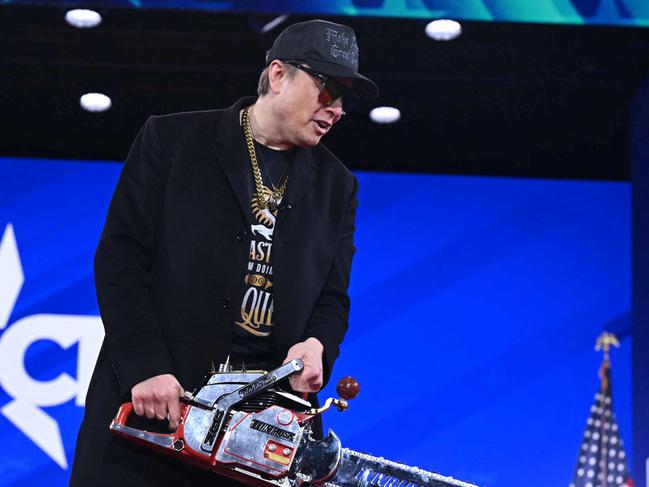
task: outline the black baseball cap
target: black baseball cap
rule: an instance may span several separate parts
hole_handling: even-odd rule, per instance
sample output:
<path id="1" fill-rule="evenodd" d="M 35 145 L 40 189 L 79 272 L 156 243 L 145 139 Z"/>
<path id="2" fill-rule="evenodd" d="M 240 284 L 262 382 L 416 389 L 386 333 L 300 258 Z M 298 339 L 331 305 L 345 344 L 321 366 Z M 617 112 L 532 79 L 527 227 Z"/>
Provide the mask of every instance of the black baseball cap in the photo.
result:
<path id="1" fill-rule="evenodd" d="M 376 84 L 368 78 L 358 73 L 358 48 L 354 31 L 348 26 L 327 21 L 317 19 L 291 25 L 281 32 L 266 55 L 266 67 L 275 59 L 300 61 L 305 63 L 314 70 L 332 77 L 347 78 L 352 79 L 352 90 L 359 95 L 366 98 L 376 98 L 379 92 Z"/>

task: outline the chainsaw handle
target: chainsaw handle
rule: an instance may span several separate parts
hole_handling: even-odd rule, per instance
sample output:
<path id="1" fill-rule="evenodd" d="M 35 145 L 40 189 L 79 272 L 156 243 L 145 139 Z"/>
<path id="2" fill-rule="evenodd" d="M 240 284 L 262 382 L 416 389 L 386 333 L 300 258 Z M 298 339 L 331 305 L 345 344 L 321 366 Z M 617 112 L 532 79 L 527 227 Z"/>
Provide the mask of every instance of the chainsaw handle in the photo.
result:
<path id="1" fill-rule="evenodd" d="M 110 425 L 110 429 L 114 434 L 131 439 L 137 442 L 156 446 L 168 450 L 180 451 L 184 449 L 184 431 L 182 423 L 176 431 L 168 434 L 150 432 L 125 425 L 134 411 L 133 405 L 130 401 L 122 404 Z M 183 418 L 186 412 L 187 405 L 181 411 Z"/>
<path id="2" fill-rule="evenodd" d="M 133 403 L 131 402 L 126 402 L 121 405 L 113 421 L 114 424 L 118 424 L 122 426 L 126 426 L 126 424 L 131 414 L 134 410 Z"/>
<path id="3" fill-rule="evenodd" d="M 116 415 L 113 420 L 113 424 L 124 426 L 126 426 L 127 422 L 131 415 L 134 411 L 134 407 L 132 402 L 125 402 L 120 406 Z M 180 408 L 181 410 L 181 417 L 184 416 L 187 405 L 181 402 Z"/>

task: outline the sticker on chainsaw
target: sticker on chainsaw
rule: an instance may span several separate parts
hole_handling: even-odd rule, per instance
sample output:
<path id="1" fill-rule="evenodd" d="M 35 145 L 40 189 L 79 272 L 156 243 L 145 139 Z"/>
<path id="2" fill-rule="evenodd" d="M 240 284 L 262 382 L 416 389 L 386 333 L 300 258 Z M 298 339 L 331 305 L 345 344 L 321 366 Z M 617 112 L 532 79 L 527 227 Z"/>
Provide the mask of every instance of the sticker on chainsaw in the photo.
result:
<path id="1" fill-rule="evenodd" d="M 251 422 L 250 428 L 254 429 L 267 434 L 290 441 L 293 441 L 295 437 L 295 433 L 285 430 L 273 425 L 254 419 Z"/>

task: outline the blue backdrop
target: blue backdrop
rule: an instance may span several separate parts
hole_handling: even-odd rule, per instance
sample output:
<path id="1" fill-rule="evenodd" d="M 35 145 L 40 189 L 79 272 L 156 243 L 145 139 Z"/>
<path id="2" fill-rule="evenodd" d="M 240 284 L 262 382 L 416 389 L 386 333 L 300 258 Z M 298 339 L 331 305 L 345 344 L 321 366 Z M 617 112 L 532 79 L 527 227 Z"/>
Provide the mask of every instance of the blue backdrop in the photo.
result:
<path id="1" fill-rule="evenodd" d="M 622 337 L 622 350 L 612 353 L 615 406 L 627 453 L 631 457 L 630 256 L 630 186 L 625 183 L 614 183 L 359 173 L 361 187 L 356 240 L 358 250 L 353 270 L 351 327 L 332 378 L 354 375 L 361 383 L 361 393 L 346 413 L 328 412 L 324 421 L 340 435 L 344 445 L 494 487 L 548 487 L 569 485 L 592 398 L 599 384 L 596 373 L 601 358 L 592 350 L 596 336 L 605 328 Z M 92 257 L 121 164 L 112 163 L 0 159 L 0 434 L 8 446 L 0 457 L 0 485 L 66 485 L 88 376 L 101 333 L 92 280 Z M 333 382 L 322 395 L 333 395 Z"/>
<path id="2" fill-rule="evenodd" d="M 316 16 L 329 15 L 419 18 L 423 19 L 448 18 L 462 20 L 570 24 L 613 25 L 637 27 L 649 27 L 649 3 L 645 0 L 427 0 L 268 0 L 262 2 L 255 0 L 0 0 L 0 4 L 18 3 L 33 4 L 49 4 L 78 7 L 85 4 L 93 8 L 102 7 L 119 7 L 163 9 L 167 8 L 260 13 L 287 13 L 306 14 Z"/>

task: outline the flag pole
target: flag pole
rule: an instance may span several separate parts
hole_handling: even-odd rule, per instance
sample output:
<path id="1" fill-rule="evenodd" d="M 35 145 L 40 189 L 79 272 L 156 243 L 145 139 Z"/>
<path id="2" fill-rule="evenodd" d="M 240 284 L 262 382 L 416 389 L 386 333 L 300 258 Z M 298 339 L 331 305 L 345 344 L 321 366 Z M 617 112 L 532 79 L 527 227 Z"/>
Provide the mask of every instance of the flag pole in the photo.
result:
<path id="1" fill-rule="evenodd" d="M 605 331 L 598 336 L 595 346 L 595 351 L 603 351 L 603 360 L 598 373 L 600 380 L 600 393 L 603 394 L 608 393 L 610 384 L 609 378 L 610 364 L 610 359 L 609 352 L 611 347 L 620 348 L 619 342 L 616 336 L 612 333 L 610 333 Z"/>
<path id="2" fill-rule="evenodd" d="M 629 473 L 623 443 L 621 439 L 613 410 L 611 390 L 612 386 L 610 370 L 610 351 L 612 347 L 620 348 L 620 344 L 615 334 L 604 332 L 596 339 L 595 350 L 603 353 L 603 358 L 598 374 L 600 381 L 599 391 L 595 396 L 595 401 L 590 410 L 591 412 L 584 435 L 571 487 L 633 487 L 633 482 Z"/>
<path id="3" fill-rule="evenodd" d="M 603 351 L 604 357 L 604 361 L 609 362 L 609 355 L 610 347 L 613 346 L 617 348 L 621 348 L 617 337 L 613 334 L 605 331 L 598 336 L 595 347 L 595 351 Z"/>

